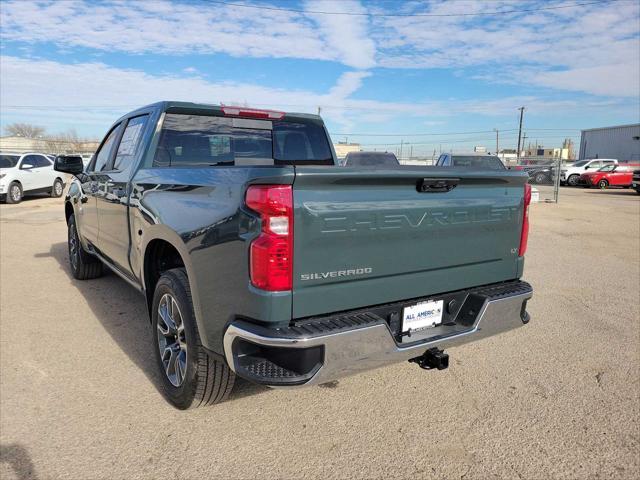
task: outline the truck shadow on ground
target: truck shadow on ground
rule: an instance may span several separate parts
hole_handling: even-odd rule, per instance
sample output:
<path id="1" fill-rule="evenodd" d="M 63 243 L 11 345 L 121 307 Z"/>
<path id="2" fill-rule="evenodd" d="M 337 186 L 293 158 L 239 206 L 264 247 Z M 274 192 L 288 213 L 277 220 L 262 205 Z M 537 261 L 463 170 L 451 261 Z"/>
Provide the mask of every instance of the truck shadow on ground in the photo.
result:
<path id="1" fill-rule="evenodd" d="M 25 480 L 29 479 L 33 480 L 37 479 L 34 465 L 26 448 L 19 444 L 0 444 L 0 464 L 8 464 L 13 471 L 16 477 L 20 480 Z"/>
<path id="2" fill-rule="evenodd" d="M 69 266 L 67 244 L 61 242 L 52 245 L 49 252 L 34 255 L 38 257 L 53 257 L 60 264 L 60 268 L 67 274 L 77 289 L 81 293 L 96 317 L 113 340 L 143 372 L 159 392 L 163 394 L 158 370 L 155 362 L 151 334 L 151 327 L 144 297 L 122 279 L 105 267 L 105 275 L 95 280 L 81 281 L 74 279 Z M 256 385 L 236 377 L 236 382 L 233 390 L 229 397 L 229 401 L 271 391 L 268 387 Z"/>

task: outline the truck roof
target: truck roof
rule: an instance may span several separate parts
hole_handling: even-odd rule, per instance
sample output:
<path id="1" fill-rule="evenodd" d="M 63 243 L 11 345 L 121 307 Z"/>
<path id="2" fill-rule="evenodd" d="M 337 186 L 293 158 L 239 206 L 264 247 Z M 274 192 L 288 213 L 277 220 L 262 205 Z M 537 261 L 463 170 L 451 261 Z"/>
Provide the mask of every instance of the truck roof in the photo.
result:
<path id="1" fill-rule="evenodd" d="M 202 113 L 208 111 L 223 113 L 223 107 L 235 107 L 256 110 L 263 110 L 249 106 L 242 106 L 213 104 L 177 101 L 166 100 L 157 102 L 141 107 L 134 111 L 152 108 L 159 108 L 164 111 L 171 109 L 182 109 L 186 111 L 192 110 L 195 113 Z M 319 115 L 297 112 L 283 112 L 287 119 L 297 119 L 319 121 L 323 121 Z"/>

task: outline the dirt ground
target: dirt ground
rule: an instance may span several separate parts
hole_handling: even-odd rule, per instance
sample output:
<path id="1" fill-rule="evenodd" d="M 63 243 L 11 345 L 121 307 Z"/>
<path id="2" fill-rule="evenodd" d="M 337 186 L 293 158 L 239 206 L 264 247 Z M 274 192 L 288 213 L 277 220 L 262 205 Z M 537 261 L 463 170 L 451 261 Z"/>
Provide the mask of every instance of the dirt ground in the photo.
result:
<path id="1" fill-rule="evenodd" d="M 0 479 L 266 478 L 640 478 L 640 196 L 630 190 L 591 191 L 562 188 L 559 204 L 532 205 L 532 226 L 524 278 L 534 286 L 530 324 L 514 332 L 451 350 L 451 368 L 441 372 L 426 372 L 406 362 L 323 386 L 289 391 L 260 388 L 240 382 L 228 403 L 188 412 L 176 411 L 160 395 L 152 354 L 151 334 L 142 296 L 113 274 L 88 282 L 73 281 L 68 267 L 62 199 L 34 198 L 15 206 L 0 204 Z"/>

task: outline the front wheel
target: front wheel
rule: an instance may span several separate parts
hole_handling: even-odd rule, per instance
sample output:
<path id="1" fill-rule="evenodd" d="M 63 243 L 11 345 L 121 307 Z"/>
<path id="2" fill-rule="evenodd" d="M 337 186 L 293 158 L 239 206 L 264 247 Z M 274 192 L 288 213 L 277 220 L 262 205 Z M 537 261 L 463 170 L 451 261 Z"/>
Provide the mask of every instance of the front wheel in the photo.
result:
<path id="1" fill-rule="evenodd" d="M 536 184 L 540 184 L 545 183 L 545 182 L 547 179 L 546 175 L 543 173 L 538 173 L 537 175 L 536 173 L 534 180 Z"/>
<path id="2" fill-rule="evenodd" d="M 579 175 L 575 174 L 570 176 L 569 176 L 567 180 L 567 184 L 570 186 L 574 186 L 578 185 L 579 177 Z"/>
<path id="3" fill-rule="evenodd" d="M 603 179 L 598 182 L 598 187 L 601 189 L 605 189 L 609 186 L 608 181 Z"/>
<path id="4" fill-rule="evenodd" d="M 177 268 L 166 271 L 162 274 L 156 285 L 152 305 L 152 332 L 156 363 L 159 369 L 164 392 L 168 400 L 180 410 L 218 403 L 226 399 L 233 387 L 235 376 L 224 360 L 215 358 L 202 346 L 195 319 L 189 283 L 186 271 L 182 268 Z"/>
<path id="5" fill-rule="evenodd" d="M 57 177 L 53 184 L 51 191 L 51 197 L 57 198 L 62 196 L 64 188 L 64 186 L 62 180 L 58 178 Z"/>
<path id="6" fill-rule="evenodd" d="M 93 279 L 101 276 L 103 272 L 103 266 L 101 261 L 84 250 L 80 242 L 75 219 L 75 215 L 71 215 L 68 221 L 68 252 L 71 270 L 74 278 L 81 280 Z"/>
<path id="7" fill-rule="evenodd" d="M 10 204 L 16 204 L 21 202 L 23 196 L 23 192 L 22 188 L 20 184 L 16 182 L 12 182 L 9 187 L 6 197 L 6 202 Z"/>

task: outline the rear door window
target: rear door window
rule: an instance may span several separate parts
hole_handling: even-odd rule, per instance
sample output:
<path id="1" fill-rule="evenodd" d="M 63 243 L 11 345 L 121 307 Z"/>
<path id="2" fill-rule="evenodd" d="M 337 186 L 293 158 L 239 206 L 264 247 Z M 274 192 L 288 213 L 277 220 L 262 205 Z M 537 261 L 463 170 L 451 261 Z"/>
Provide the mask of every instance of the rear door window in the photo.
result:
<path id="1" fill-rule="evenodd" d="M 223 117 L 219 116 L 179 114 L 169 113 L 165 116 L 153 162 L 153 167 L 186 166 L 272 165 L 276 164 L 319 163 L 333 164 L 332 155 L 323 127 L 314 123 L 292 122 Z"/>

